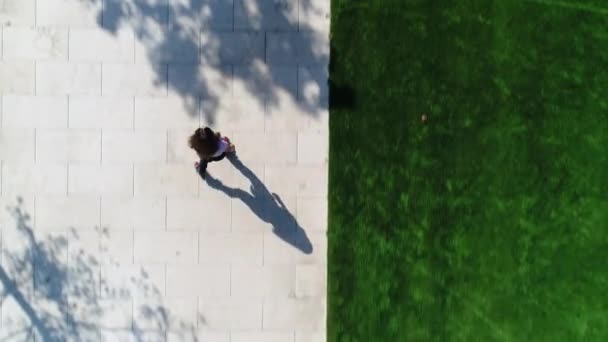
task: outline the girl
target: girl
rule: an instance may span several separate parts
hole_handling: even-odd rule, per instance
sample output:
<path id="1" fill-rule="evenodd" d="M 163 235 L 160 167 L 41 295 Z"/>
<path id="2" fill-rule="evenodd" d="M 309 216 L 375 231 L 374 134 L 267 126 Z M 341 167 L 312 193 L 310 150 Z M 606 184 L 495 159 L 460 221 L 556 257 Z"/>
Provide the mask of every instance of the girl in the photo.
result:
<path id="1" fill-rule="evenodd" d="M 209 162 L 222 160 L 228 153 L 234 153 L 235 147 L 227 137 L 222 137 L 219 132 L 215 133 L 208 127 L 203 128 L 198 128 L 189 139 L 189 146 L 195 150 L 201 161 L 195 163 L 195 167 L 198 173 L 204 178 L 207 166 Z"/>

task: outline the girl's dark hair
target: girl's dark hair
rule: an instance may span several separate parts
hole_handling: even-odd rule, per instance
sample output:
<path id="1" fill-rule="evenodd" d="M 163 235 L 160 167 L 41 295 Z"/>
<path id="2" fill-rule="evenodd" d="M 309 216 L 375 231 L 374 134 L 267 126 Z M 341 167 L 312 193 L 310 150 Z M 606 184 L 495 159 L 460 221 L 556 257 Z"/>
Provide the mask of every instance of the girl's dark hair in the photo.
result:
<path id="1" fill-rule="evenodd" d="M 201 159 L 205 160 L 213 156 L 213 155 L 217 150 L 219 137 L 210 128 L 206 127 L 202 129 L 199 128 L 190 136 L 189 141 L 189 146 L 196 151 L 198 155 Z"/>

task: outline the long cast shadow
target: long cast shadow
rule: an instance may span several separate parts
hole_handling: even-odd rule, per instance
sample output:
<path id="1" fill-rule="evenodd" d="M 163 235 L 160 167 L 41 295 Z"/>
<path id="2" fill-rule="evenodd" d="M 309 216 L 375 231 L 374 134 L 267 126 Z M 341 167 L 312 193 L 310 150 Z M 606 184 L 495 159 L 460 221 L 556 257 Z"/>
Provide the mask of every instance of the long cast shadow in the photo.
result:
<path id="1" fill-rule="evenodd" d="M 207 174 L 205 178 L 206 183 L 211 187 L 224 193 L 232 198 L 237 198 L 247 205 L 254 214 L 263 221 L 273 225 L 273 233 L 282 240 L 306 254 L 311 254 L 314 249 L 306 233 L 276 193 L 271 193 L 263 183 L 248 167 L 244 165 L 236 155 L 232 155 L 227 158 L 251 183 L 250 189 L 251 193 L 241 189 L 230 187 L 225 185 L 219 180 Z"/>

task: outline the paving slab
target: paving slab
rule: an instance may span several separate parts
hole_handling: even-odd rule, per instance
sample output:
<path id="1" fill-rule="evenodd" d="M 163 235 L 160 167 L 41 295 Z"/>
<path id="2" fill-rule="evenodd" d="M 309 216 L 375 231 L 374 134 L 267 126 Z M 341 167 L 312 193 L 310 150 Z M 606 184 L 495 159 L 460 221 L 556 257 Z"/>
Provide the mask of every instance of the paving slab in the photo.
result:
<path id="1" fill-rule="evenodd" d="M 235 29 L 249 30 L 258 30 L 262 29 L 274 31 L 279 30 L 297 30 L 298 24 L 298 0 L 234 0 L 235 11 L 234 14 L 234 25 Z"/>
<path id="2" fill-rule="evenodd" d="M 233 0 L 168 0 L 169 4 L 169 25 L 173 27 L 179 27 L 183 29 L 197 31 L 201 30 L 206 31 L 212 30 L 221 31 L 229 31 L 233 29 L 234 21 L 234 5 Z"/>
<path id="3" fill-rule="evenodd" d="M 124 341 L 299 342 L 326 341 L 328 120 L 329 0 L 0 0 L 0 290 L 0 338 L 22 341 Z M 187 145 L 189 135 L 198 127 L 207 125 L 231 138 L 237 148 L 237 157 L 210 164 L 204 181 L 194 170 L 195 154 Z"/>
<path id="4" fill-rule="evenodd" d="M 108 96 L 70 96 L 68 108 L 68 128 L 91 128 L 104 129 L 108 132 L 114 129 L 133 129 L 134 125 L 134 101 L 133 97 L 119 96 L 114 97 Z"/>
<path id="5" fill-rule="evenodd" d="M 36 0 L 4 0 L 0 9 L 0 26 L 23 26 L 28 27 L 35 24 L 36 8 Z"/>
<path id="6" fill-rule="evenodd" d="M 95 129 L 40 129 L 35 132 L 35 137 L 36 150 L 35 157 L 36 161 L 41 163 L 56 162 L 61 162 L 74 164 L 81 163 L 93 163 L 98 164 L 101 159 L 101 142 L 102 134 L 101 130 Z"/>
<path id="7" fill-rule="evenodd" d="M 36 77 L 35 66 L 35 62 L 31 61 L 15 60 L 10 61 L 8 60 L 2 60 L 0 63 L 0 91 L 4 94 L 34 94 L 36 85 L 35 81 Z"/>
<path id="8" fill-rule="evenodd" d="M 43 28 L 21 27 L 5 27 L 2 32 L 3 36 L 3 59 L 8 60 L 14 59 L 17 60 L 55 60 L 60 61 L 68 59 L 68 30 L 59 28 Z"/>
<path id="9" fill-rule="evenodd" d="M 64 96 L 5 95 L 2 100 L 2 125 L 6 128 L 11 128 L 15 127 L 20 128 L 46 129 L 61 128 L 67 128 L 68 124 L 68 98 Z"/>

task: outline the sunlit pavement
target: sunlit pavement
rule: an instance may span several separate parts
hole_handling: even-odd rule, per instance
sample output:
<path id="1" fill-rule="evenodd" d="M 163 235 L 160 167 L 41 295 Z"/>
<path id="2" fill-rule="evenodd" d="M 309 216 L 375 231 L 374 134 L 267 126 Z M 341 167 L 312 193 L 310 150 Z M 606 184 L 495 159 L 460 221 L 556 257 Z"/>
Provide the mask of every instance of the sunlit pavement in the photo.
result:
<path id="1" fill-rule="evenodd" d="M 325 341 L 326 295 L 328 114 L 327 67 L 329 59 L 329 0 L 0 0 L 1 53 L 0 68 L 0 163 L 1 293 L 0 336 L 1 341 L 279 341 Z M 208 165 L 209 176 L 203 181 L 194 170 L 195 155 L 186 140 L 196 127 L 207 125 L 230 137 L 237 147 L 237 157 Z"/>

